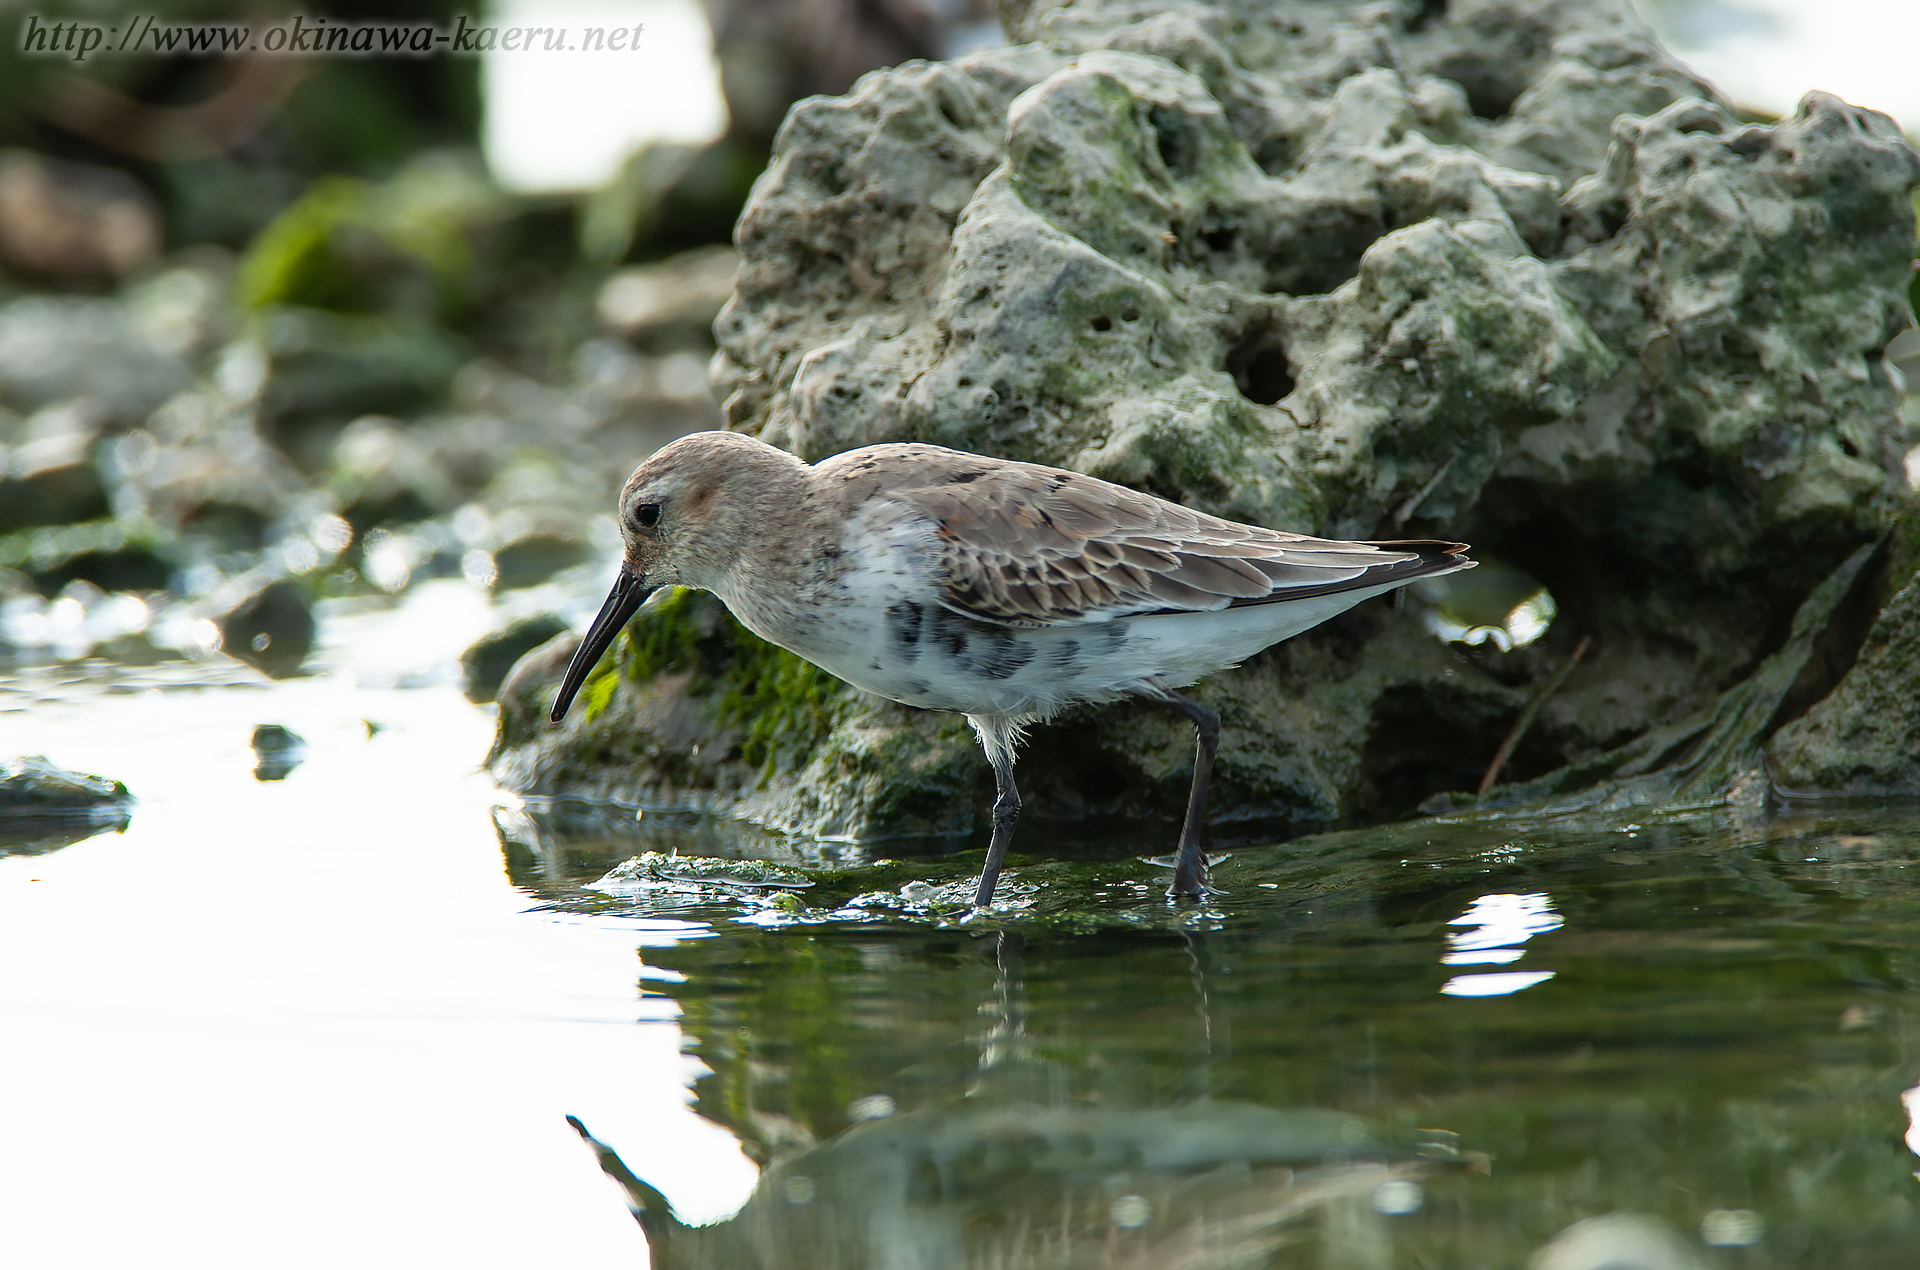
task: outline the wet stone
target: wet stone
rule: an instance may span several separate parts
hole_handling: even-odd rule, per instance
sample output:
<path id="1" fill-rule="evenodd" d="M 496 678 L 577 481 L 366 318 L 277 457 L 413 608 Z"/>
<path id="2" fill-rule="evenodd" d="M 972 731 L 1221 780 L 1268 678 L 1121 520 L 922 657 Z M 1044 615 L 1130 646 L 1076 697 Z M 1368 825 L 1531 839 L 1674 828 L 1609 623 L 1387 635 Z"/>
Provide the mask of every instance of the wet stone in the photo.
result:
<path id="1" fill-rule="evenodd" d="M 450 334 L 423 323 L 382 316 L 350 316 L 314 310 L 286 308 L 267 318 L 265 343 L 271 367 L 262 403 L 263 420 L 270 435 L 280 436 L 306 427 L 340 423 L 368 412 L 402 413 L 429 406 L 442 397 L 465 351 Z"/>
<path id="2" fill-rule="evenodd" d="M 302 736 L 280 724 L 260 724 L 255 729 L 249 743 L 256 755 L 255 778 L 262 782 L 283 781 L 305 759 L 308 745 Z"/>
<path id="3" fill-rule="evenodd" d="M 495 699 L 502 683 L 521 657 L 569 630 L 568 622 L 556 615 L 543 613 L 519 620 L 477 641 L 462 653 L 460 661 L 466 680 L 465 692 L 469 700 L 482 704 Z"/>
<path id="4" fill-rule="evenodd" d="M 43 756 L 29 756 L 0 763 L 0 809 L 11 813 L 74 811 L 128 804 L 132 799 L 124 784 L 89 775 L 67 771 L 52 764 Z"/>
<path id="5" fill-rule="evenodd" d="M 1767 749 L 1770 775 L 1778 789 L 1789 793 L 1920 797 L 1920 678 L 1920 576 L 1901 587 L 1879 614 L 1853 664 L 1828 696 L 1774 734 Z"/>
<path id="6" fill-rule="evenodd" d="M 417 521 L 451 509 L 457 498 L 456 486 L 424 441 L 400 420 L 382 416 L 364 416 L 343 430 L 333 449 L 328 482 L 341 507 L 340 513 L 359 535 L 381 524 Z"/>
<path id="7" fill-rule="evenodd" d="M 122 783 L 59 768 L 40 755 L 0 762 L 0 854 L 36 854 L 66 846 L 107 829 L 125 829 L 134 799 Z"/>
<path id="8" fill-rule="evenodd" d="M 52 596 L 74 581 L 85 581 L 105 591 L 160 591 L 168 586 L 175 573 L 175 565 L 144 544 L 130 543 L 119 547 L 80 550 L 63 557 L 48 567 L 31 569 L 30 574 L 42 592 Z"/>
<path id="9" fill-rule="evenodd" d="M 602 286 L 595 307 L 602 322 L 638 347 L 657 352 L 678 348 L 710 348 L 712 324 L 731 296 L 739 257 L 730 247 L 706 247 L 676 255 L 658 263 L 619 270 Z"/>
<path id="10" fill-rule="evenodd" d="M 272 678 L 284 678 L 297 673 L 314 643 L 315 624 L 306 590 L 296 583 L 284 580 L 270 584 L 247 597 L 216 621 L 222 635 L 222 651 L 257 668 Z"/>
<path id="11" fill-rule="evenodd" d="M 110 511 L 106 491 L 95 466 L 82 453 L 81 457 L 30 467 L 31 456 L 16 454 L 5 475 L 0 475 L 0 533 L 41 526 L 70 524 L 102 517 Z"/>
<path id="12" fill-rule="evenodd" d="M 495 589 L 504 590 L 537 585 L 563 570 L 586 562 L 591 557 L 587 544 L 578 538 L 554 533 L 534 533 L 507 543 L 493 553 L 496 572 Z"/>

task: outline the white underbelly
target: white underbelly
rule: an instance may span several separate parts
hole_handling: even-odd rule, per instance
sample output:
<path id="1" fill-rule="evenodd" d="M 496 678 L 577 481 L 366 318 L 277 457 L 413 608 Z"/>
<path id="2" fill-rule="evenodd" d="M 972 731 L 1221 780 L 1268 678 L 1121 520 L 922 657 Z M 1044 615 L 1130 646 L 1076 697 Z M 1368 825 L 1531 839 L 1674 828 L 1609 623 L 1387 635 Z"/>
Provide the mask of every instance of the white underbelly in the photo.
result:
<path id="1" fill-rule="evenodd" d="M 748 586 L 720 597 L 748 628 L 865 691 L 912 706 L 987 716 L 1047 716 L 1069 704 L 1112 700 L 1149 685 L 1179 688 L 1300 633 L 1393 586 L 1385 585 L 1332 595 L 1195 612 L 1130 616 L 1036 628 L 1002 626 L 967 618 L 938 605 L 940 581 L 932 574 L 931 524 L 897 516 L 893 505 L 883 504 L 851 526 L 842 552 L 860 563 L 803 600 L 772 609 L 765 595 Z"/>
<path id="2" fill-rule="evenodd" d="M 1070 703 L 1108 701 L 1144 688 L 1150 680 L 1170 689 L 1185 686 L 1217 670 L 1236 665 L 1273 644 L 1304 631 L 1391 587 L 1385 586 L 1323 597 L 1202 612 L 1145 615 L 1045 628 L 1009 628 L 976 621 L 902 597 L 886 607 L 850 609 L 787 647 L 859 688 L 912 706 L 982 715 L 1048 716 Z"/>

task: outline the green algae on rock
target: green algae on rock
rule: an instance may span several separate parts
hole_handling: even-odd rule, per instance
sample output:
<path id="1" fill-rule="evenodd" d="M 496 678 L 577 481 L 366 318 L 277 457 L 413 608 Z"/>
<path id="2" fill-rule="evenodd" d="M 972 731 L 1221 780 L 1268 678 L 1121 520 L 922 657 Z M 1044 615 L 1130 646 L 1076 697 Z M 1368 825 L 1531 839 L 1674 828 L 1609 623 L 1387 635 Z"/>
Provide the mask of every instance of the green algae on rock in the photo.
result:
<path id="1" fill-rule="evenodd" d="M 501 728 L 487 763 L 502 786 L 524 794 L 612 798 L 656 808 L 722 809 L 770 828 L 820 837 L 858 840 L 902 834 L 961 834 L 971 828 L 973 789 L 987 769 L 960 717 L 919 712 L 862 693 L 744 629 L 711 594 L 677 590 L 645 607 L 582 691 L 582 707 L 557 727 L 546 722 L 546 708 L 577 639 L 567 635 L 524 657 L 501 687 Z"/>
<path id="2" fill-rule="evenodd" d="M 1907 434 L 1878 352 L 1906 324 L 1920 158 L 1887 117 L 1812 93 L 1790 120 L 1752 126 L 1662 50 L 1624 4 L 1458 3 L 1448 6 L 1223 3 L 1164 9 L 1107 0 L 1009 6 L 1012 47 L 870 73 L 846 95 L 796 105 L 738 226 L 741 268 L 712 371 L 730 423 L 813 461 L 858 445 L 911 439 L 1076 469 L 1234 518 L 1344 537 L 1449 536 L 1538 577 L 1561 614 L 1544 641 L 1502 657 L 1421 643 L 1412 617 L 1374 606 L 1274 649 L 1198 691 L 1225 714 L 1222 815 L 1317 820 L 1394 816 L 1440 789 L 1471 787 L 1530 693 L 1588 635 L 1595 650 L 1546 705 L 1509 772 L 1521 785 L 1563 768 L 1556 790 L 1675 719 L 1745 716 L 1749 696 L 1807 706 L 1825 657 L 1790 692 L 1748 683 L 1784 648 L 1803 602 L 1905 507 Z M 702 777 L 703 804 L 808 833 L 885 833 L 907 825 L 964 826 L 986 797 L 983 768 L 960 758 L 962 731 L 820 685 L 835 706 L 796 715 L 831 763 L 745 761 L 737 778 Z M 1040 728 L 1025 769 L 1036 810 L 1176 814 L 1185 748 L 1149 710 L 1122 706 Z M 600 685 L 617 719 L 676 697 L 667 676 Z M 651 742 L 627 788 L 679 788 L 685 757 Z M 857 752 L 865 790 L 916 789 L 883 811 L 856 788 L 806 788 Z M 532 766 L 549 792 L 582 738 L 567 730 Z M 894 738 L 913 774 L 866 748 L 873 735 Z M 710 708 L 702 728 L 741 732 Z"/>

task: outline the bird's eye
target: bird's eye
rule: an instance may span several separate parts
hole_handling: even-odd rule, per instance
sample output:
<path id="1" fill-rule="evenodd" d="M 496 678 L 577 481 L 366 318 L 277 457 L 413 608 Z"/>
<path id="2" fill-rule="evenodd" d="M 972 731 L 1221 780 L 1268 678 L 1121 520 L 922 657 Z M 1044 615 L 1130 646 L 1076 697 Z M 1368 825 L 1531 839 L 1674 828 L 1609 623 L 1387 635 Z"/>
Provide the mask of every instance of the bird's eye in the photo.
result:
<path id="1" fill-rule="evenodd" d="M 636 525 L 642 528 L 652 528 L 658 523 L 660 512 L 660 505 L 650 503 L 637 506 L 633 513 L 633 520 Z"/>

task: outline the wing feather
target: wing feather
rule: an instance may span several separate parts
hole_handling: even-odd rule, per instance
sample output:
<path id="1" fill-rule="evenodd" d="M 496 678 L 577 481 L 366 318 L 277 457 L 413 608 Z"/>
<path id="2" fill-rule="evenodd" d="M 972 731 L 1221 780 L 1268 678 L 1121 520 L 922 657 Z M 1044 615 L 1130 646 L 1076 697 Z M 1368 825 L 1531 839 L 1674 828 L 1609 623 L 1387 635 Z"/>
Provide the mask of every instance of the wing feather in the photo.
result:
<path id="1" fill-rule="evenodd" d="M 1049 625 L 1163 611 L 1205 611 L 1295 599 L 1391 584 L 1472 566 L 1463 544 L 1432 541 L 1374 543 L 1328 540 L 1230 522 L 1081 474 L 916 445 L 889 445 L 863 450 L 861 489 L 849 489 L 850 496 L 878 494 L 905 505 L 934 524 L 946 608 L 972 618 L 1007 625 Z"/>

